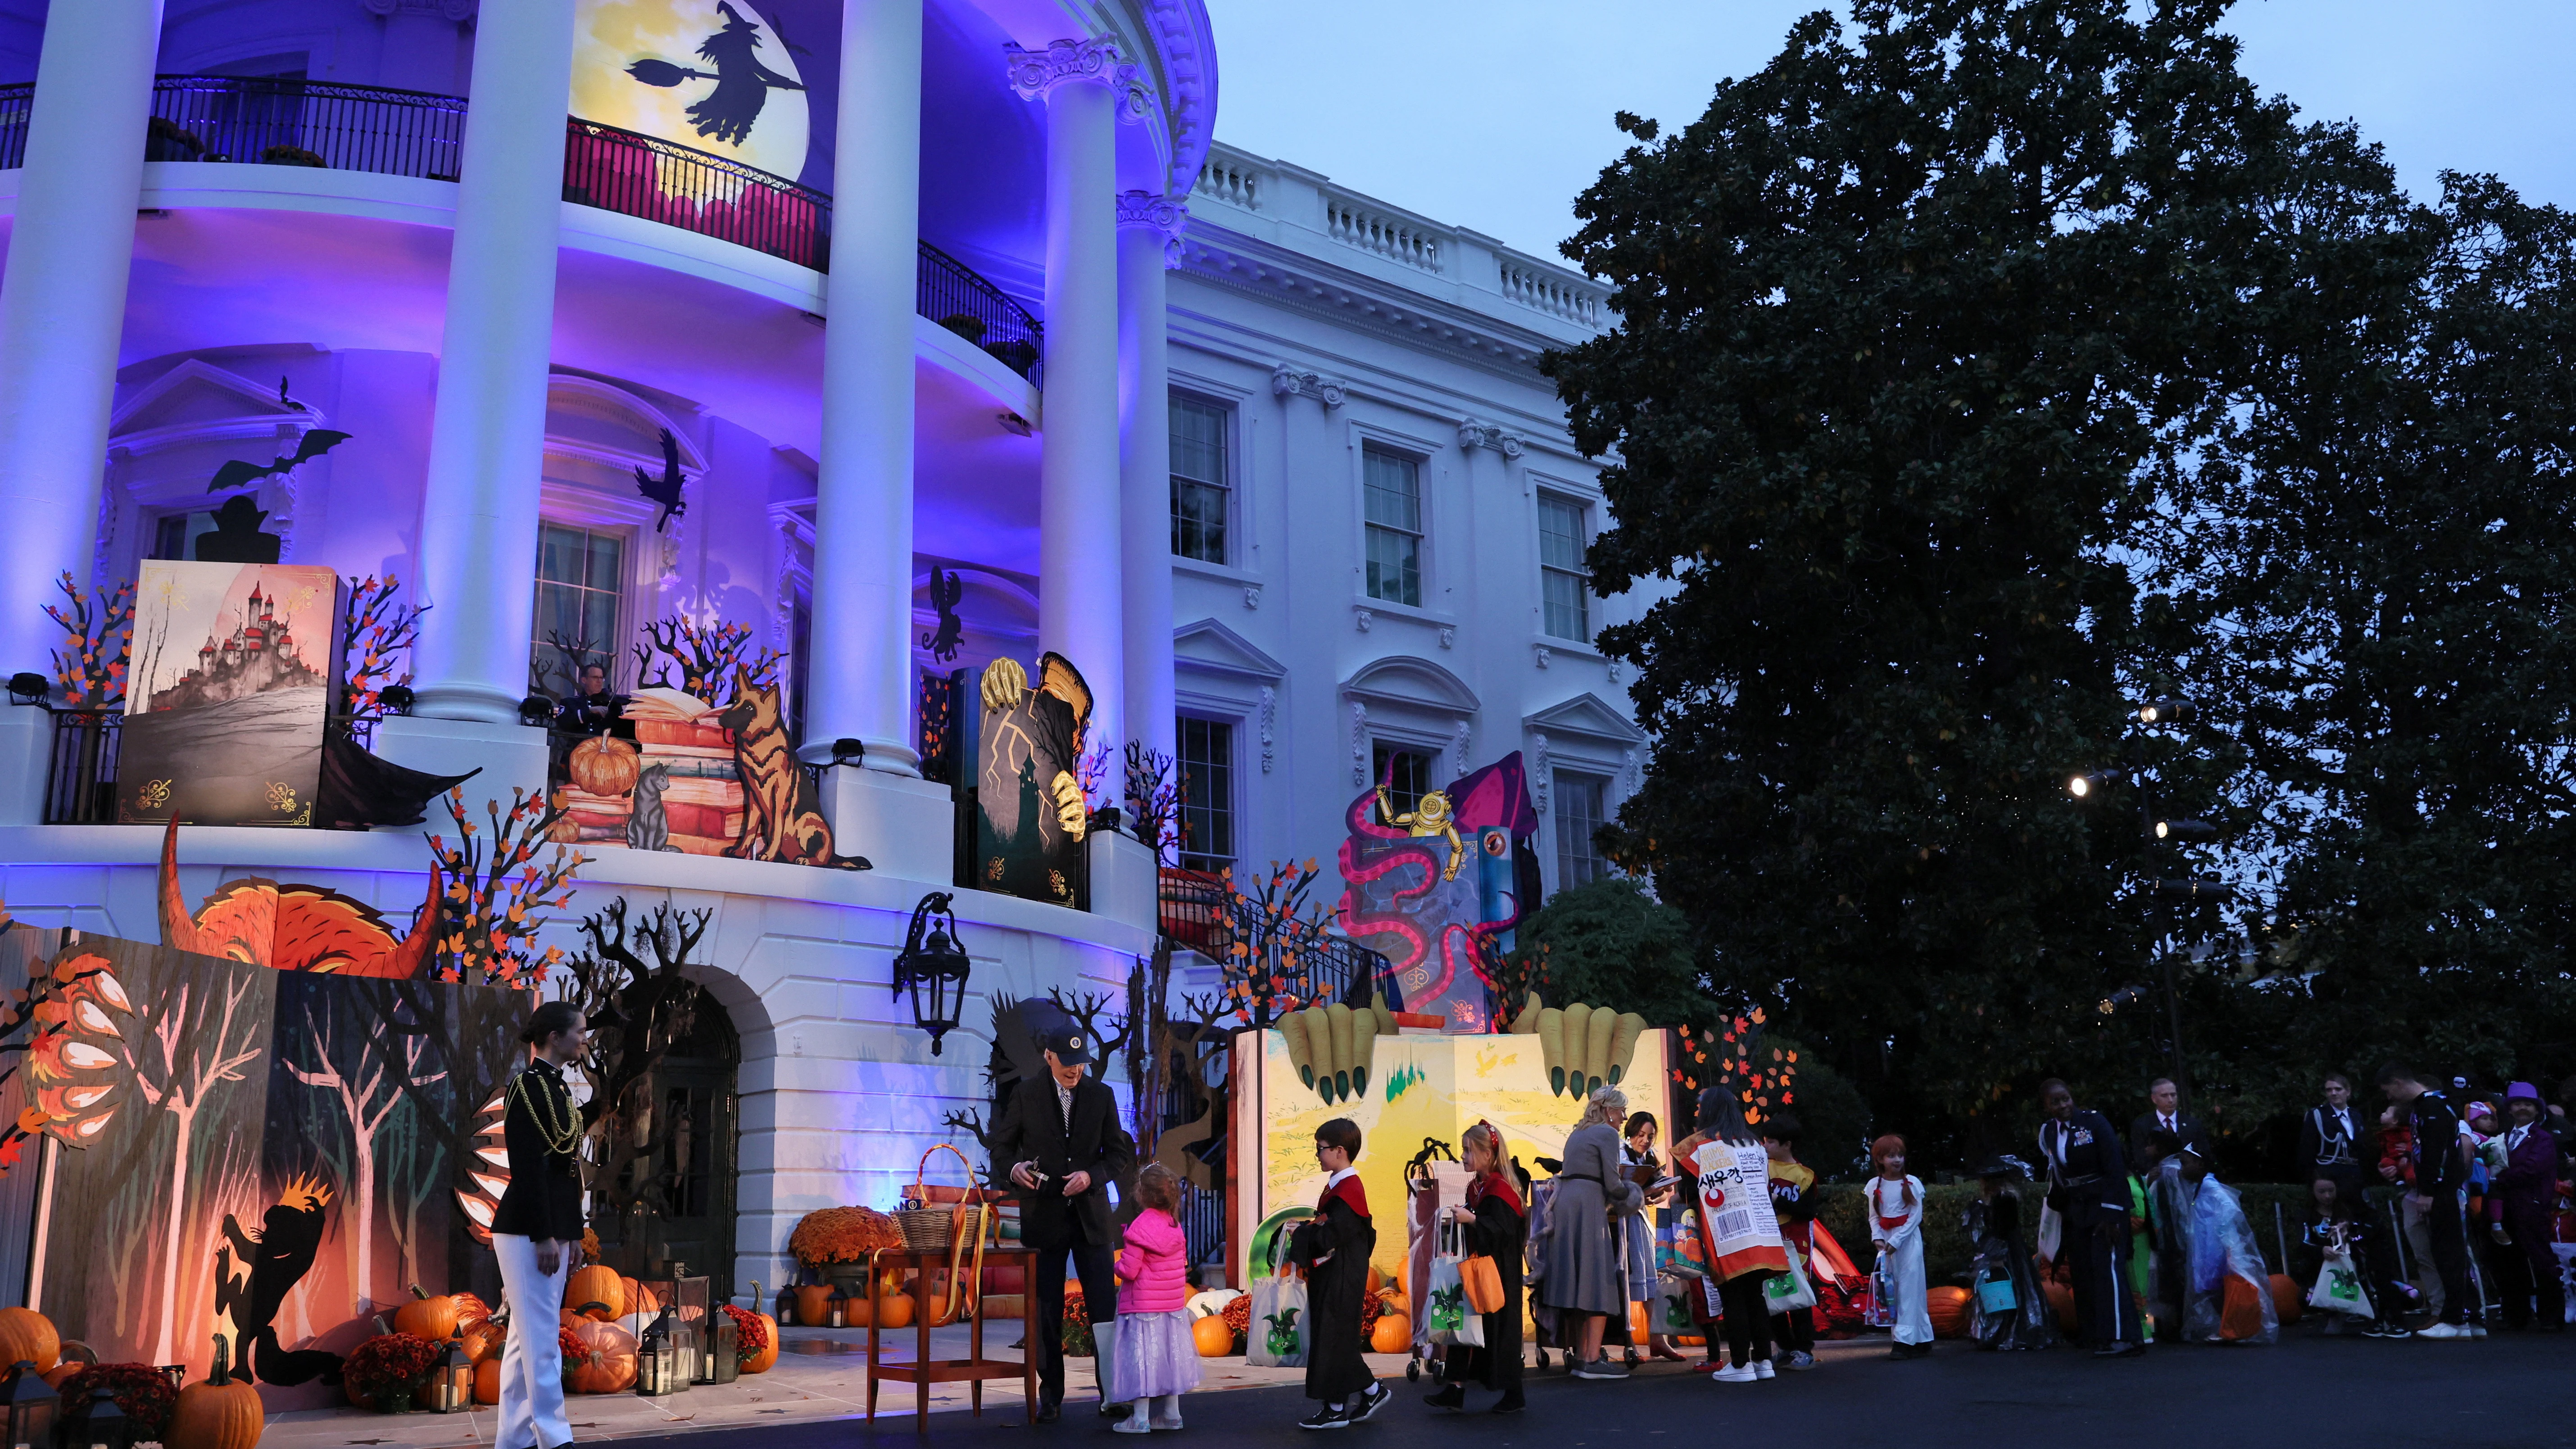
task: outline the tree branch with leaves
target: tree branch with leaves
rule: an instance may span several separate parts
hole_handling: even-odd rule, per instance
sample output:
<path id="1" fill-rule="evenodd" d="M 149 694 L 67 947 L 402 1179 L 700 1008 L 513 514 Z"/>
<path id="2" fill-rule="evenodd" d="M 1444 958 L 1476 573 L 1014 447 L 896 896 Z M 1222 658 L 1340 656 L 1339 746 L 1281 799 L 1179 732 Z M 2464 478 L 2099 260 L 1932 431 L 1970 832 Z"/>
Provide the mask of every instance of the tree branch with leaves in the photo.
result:
<path id="1" fill-rule="evenodd" d="M 483 828 L 467 817 L 461 789 L 451 790 L 444 800 L 459 837 L 452 847 L 441 834 L 426 837 L 448 883 L 442 898 L 432 971 L 436 979 L 534 990 L 563 956 L 558 946 L 536 952 L 533 938 L 544 922 L 539 912 L 569 905 L 571 880 L 590 858 L 555 843 L 542 861 L 538 857 L 566 812 L 514 786 L 512 805 L 505 815 L 496 801 L 487 801 L 491 858 L 486 869 Z"/>
<path id="2" fill-rule="evenodd" d="M 112 711 L 124 704 L 134 617 L 135 586 L 129 581 L 112 590 L 96 590 L 93 598 L 85 598 L 68 569 L 60 574 L 56 585 L 66 598 L 66 605 L 44 605 L 45 614 L 68 632 L 64 648 L 52 652 L 56 681 L 71 707 Z"/>

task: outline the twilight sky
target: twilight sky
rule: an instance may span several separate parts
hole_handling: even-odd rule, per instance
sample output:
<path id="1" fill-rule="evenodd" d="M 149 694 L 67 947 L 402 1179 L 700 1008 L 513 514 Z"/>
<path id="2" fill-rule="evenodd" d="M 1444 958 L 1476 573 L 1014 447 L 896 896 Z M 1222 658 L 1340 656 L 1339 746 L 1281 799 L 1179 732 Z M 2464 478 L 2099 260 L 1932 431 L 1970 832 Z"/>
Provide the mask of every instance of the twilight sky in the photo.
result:
<path id="1" fill-rule="evenodd" d="M 1571 201 L 1627 143 L 1609 121 L 1623 107 L 1674 126 L 1700 115 L 1718 79 L 1757 70 L 1777 49 L 1789 23 L 1821 0 L 1209 0 L 1221 64 L 1218 138 L 1266 157 L 1289 161 L 1435 220 L 1467 227 L 1549 260 L 1574 226 Z M 2309 117 L 2357 120 L 2365 136 L 2384 144 L 2408 189 L 2430 199 L 2441 169 L 2497 172 L 2531 200 L 2576 207 L 2576 90 L 2564 78 L 2576 42 L 2576 4 L 2550 0 L 2239 0 L 2229 22 L 2246 43 L 2245 69 L 2266 92 L 2287 94 Z"/>

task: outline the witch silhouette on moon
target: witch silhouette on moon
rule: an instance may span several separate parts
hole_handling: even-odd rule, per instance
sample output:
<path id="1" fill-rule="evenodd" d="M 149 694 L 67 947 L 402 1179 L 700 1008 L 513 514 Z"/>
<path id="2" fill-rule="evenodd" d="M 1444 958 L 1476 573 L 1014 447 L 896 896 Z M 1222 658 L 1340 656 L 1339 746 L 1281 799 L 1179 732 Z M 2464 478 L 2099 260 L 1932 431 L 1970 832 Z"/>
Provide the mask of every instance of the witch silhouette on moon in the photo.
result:
<path id="1" fill-rule="evenodd" d="M 762 43 L 759 22 L 747 20 L 729 3 L 719 0 L 716 8 L 726 22 L 723 28 L 704 39 L 696 54 L 715 68 L 713 73 L 692 70 L 657 59 L 641 59 L 628 66 L 627 73 L 642 84 L 668 89 L 688 80 L 713 80 L 717 84 L 709 94 L 689 107 L 687 114 L 699 134 L 735 146 L 747 140 L 772 88 L 804 92 L 804 84 L 771 70 L 755 55 Z"/>

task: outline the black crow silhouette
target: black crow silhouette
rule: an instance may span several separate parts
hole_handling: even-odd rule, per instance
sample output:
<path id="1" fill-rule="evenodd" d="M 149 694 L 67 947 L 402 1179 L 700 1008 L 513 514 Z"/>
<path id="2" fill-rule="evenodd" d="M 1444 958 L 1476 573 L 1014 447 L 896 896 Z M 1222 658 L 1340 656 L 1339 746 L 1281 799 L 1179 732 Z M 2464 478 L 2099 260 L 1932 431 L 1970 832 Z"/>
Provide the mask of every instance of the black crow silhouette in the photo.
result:
<path id="1" fill-rule="evenodd" d="M 685 514 L 686 505 L 682 497 L 683 482 L 676 439 L 670 430 L 664 429 L 659 433 L 664 462 L 662 477 L 656 479 L 639 466 L 634 470 L 640 494 L 663 507 L 656 524 L 657 534 L 662 532 L 670 519 Z"/>
<path id="2" fill-rule="evenodd" d="M 938 662 L 946 663 L 956 658 L 962 643 L 962 621 L 954 609 L 963 593 L 962 577 L 954 572 L 944 572 L 935 565 L 929 583 L 929 595 L 939 621 L 937 631 L 922 637 L 921 644 Z"/>
<path id="3" fill-rule="evenodd" d="M 225 462 L 215 474 L 206 491 L 210 493 L 234 490 L 263 478 L 286 473 L 349 439 L 353 435 L 326 429 L 310 429 L 300 437 L 295 454 L 290 457 L 274 457 L 270 465 L 264 466 L 252 462 L 237 460 Z"/>
<path id="4" fill-rule="evenodd" d="M 720 0 L 716 8 L 727 22 L 724 28 L 704 40 L 696 54 L 716 68 L 712 75 L 653 59 L 638 60 L 628 67 L 628 75 L 644 84 L 666 89 L 691 79 L 716 81 L 716 87 L 687 111 L 699 134 L 735 146 L 747 139 L 772 89 L 804 91 L 805 85 L 767 68 L 755 55 L 761 43 L 759 23 L 745 19 L 731 5 Z"/>

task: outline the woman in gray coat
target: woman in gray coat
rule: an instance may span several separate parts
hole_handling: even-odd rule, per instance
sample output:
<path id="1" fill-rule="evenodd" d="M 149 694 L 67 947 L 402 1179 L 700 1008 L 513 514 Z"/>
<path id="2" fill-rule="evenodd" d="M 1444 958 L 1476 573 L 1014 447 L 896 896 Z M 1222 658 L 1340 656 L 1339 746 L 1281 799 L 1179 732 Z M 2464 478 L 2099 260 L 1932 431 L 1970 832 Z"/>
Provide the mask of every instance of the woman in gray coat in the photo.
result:
<path id="1" fill-rule="evenodd" d="M 1624 1261 L 1622 1219 L 1643 1207 L 1642 1189 L 1622 1171 L 1620 1128 L 1628 1112 L 1624 1094 L 1606 1086 L 1591 1094 L 1583 1117 L 1567 1137 L 1551 1203 L 1540 1301 L 1573 1318 L 1574 1376 L 1589 1379 L 1624 1379 L 1628 1368 L 1610 1361 L 1601 1350 L 1609 1317 L 1618 1316 L 1624 1330 L 1630 1296 Z"/>

